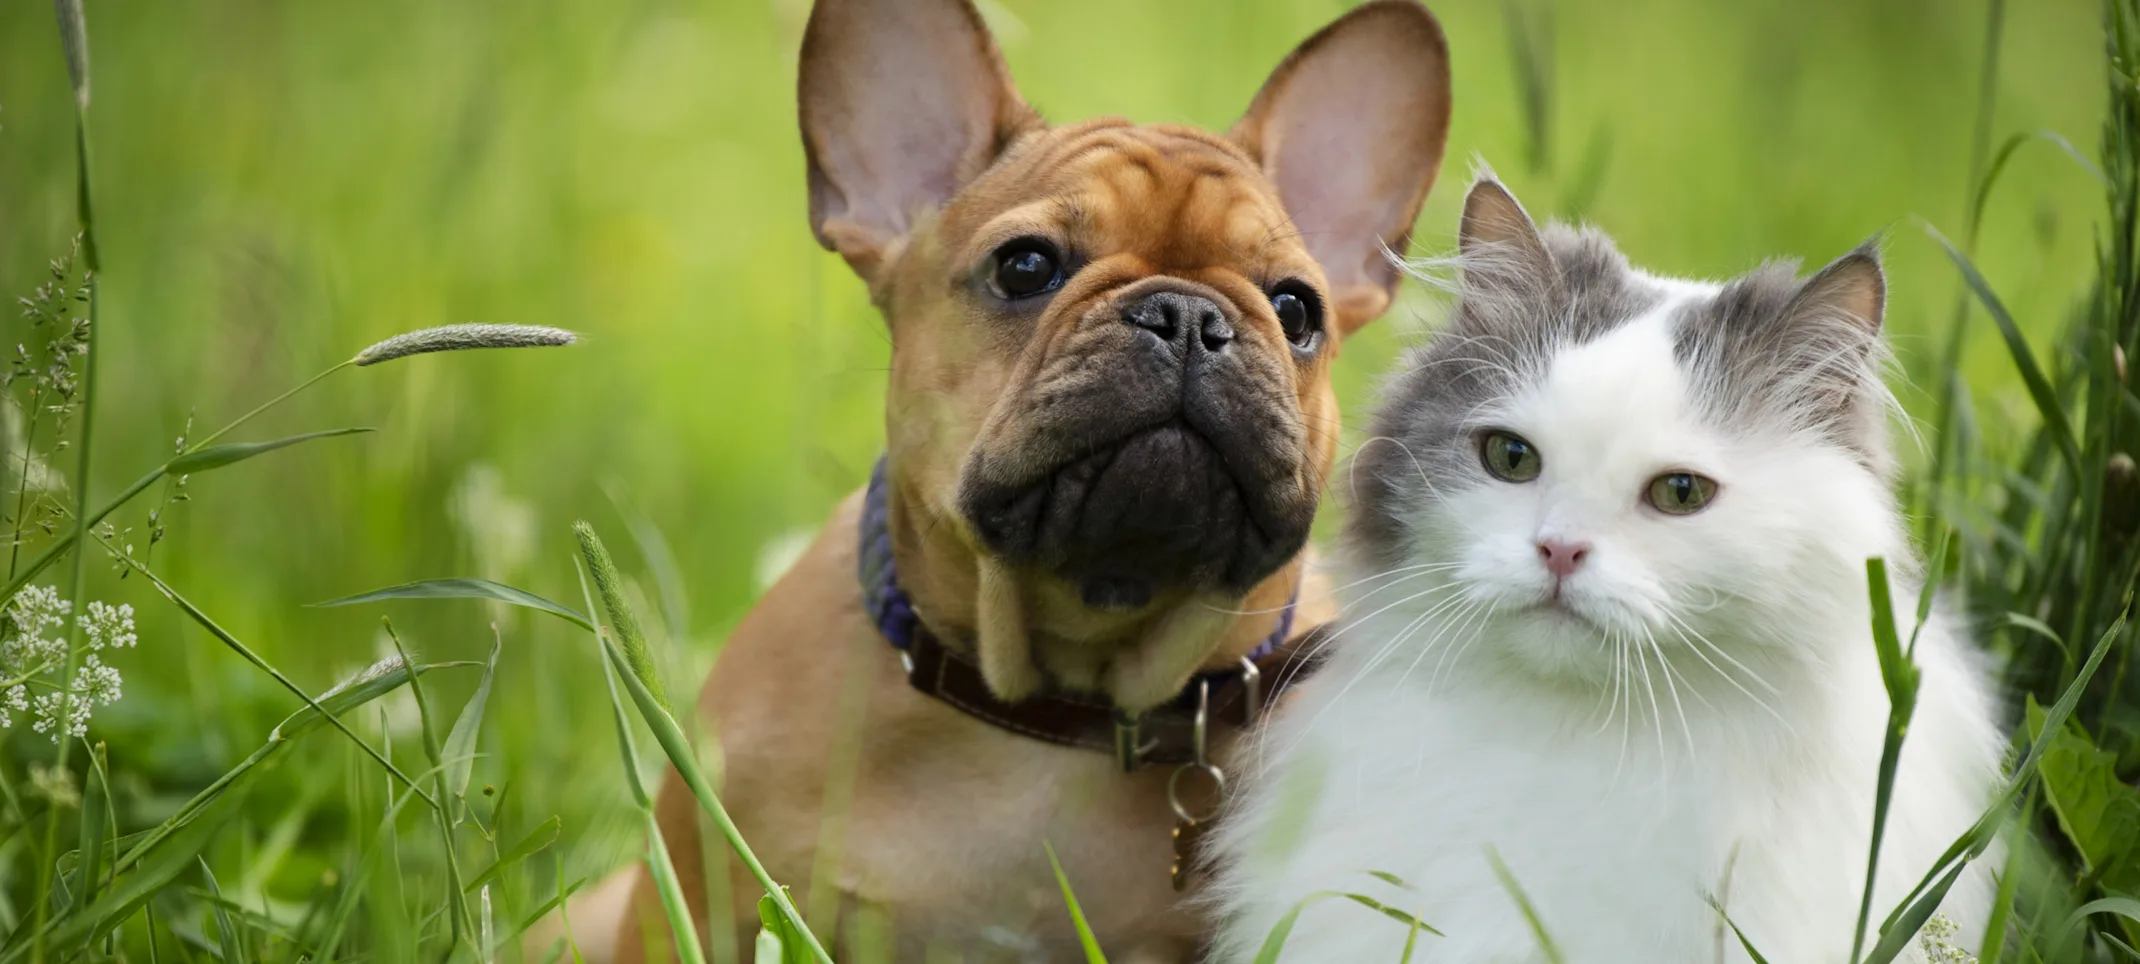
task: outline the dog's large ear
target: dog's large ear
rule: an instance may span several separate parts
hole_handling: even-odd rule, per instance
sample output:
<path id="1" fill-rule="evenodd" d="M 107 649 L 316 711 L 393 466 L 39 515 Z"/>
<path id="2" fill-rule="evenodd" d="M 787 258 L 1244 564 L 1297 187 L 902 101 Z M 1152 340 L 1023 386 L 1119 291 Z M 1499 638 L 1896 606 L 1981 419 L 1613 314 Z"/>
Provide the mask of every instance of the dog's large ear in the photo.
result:
<path id="1" fill-rule="evenodd" d="M 1376 0 L 1356 8 L 1301 44 L 1275 69 L 1231 135 L 1260 160 L 1310 252 L 1323 267 L 1331 284 L 1340 330 L 1349 332 L 1380 314 L 1389 305 L 1400 273 L 1385 257 L 1383 247 L 1401 253 L 1442 161 L 1451 104 L 1446 42 L 1436 19 L 1418 0 Z"/>
<path id="2" fill-rule="evenodd" d="M 824 246 L 841 254 L 864 280 L 871 280 L 922 211 L 945 201 L 990 164 L 1014 135 L 1041 122 L 1020 97 L 981 18 L 968 0 L 817 0 L 802 42 L 798 90 L 800 124 L 808 165 L 810 217 L 815 234 Z"/>

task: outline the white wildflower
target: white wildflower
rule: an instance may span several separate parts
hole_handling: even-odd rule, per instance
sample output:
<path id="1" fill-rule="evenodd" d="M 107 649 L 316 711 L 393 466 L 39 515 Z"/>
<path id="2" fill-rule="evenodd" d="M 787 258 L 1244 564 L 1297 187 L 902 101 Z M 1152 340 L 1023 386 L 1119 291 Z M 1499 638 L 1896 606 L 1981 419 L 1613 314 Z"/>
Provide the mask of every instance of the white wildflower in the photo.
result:
<path id="1" fill-rule="evenodd" d="M 121 698 L 122 678 L 116 669 L 102 663 L 98 656 L 93 653 L 86 657 L 85 663 L 75 675 L 72 688 L 75 692 L 83 696 L 85 701 L 108 706 Z"/>
<path id="2" fill-rule="evenodd" d="M 92 649 L 133 647 L 137 643 L 133 609 L 129 603 L 114 607 L 101 602 L 90 602 L 84 618 L 79 622 Z"/>
<path id="3" fill-rule="evenodd" d="M 1959 927 L 1944 914 L 1936 914 L 1925 923 L 1919 934 L 1920 947 L 1925 953 L 1926 964 L 1977 964 L 1978 959 L 1952 941 Z"/>
<path id="4" fill-rule="evenodd" d="M 0 677 L 15 677 L 30 673 L 44 664 L 63 662 L 67 655 L 67 642 L 64 632 L 48 637 L 46 632 L 64 626 L 70 606 L 51 586 L 33 586 L 22 589 L 6 606 L 6 614 L 14 629 L 13 635 L 0 643 Z"/>
<path id="5" fill-rule="evenodd" d="M 85 737 L 91 707 L 86 699 L 76 698 L 70 693 L 50 693 L 35 697 L 31 708 L 35 717 L 32 726 L 33 732 L 50 733 L 52 742 L 58 743 L 62 735 L 73 737 Z"/>
<path id="6" fill-rule="evenodd" d="M 12 727 L 14 713 L 25 713 L 29 711 L 30 705 L 27 692 L 27 685 L 17 684 L 0 692 L 0 728 Z"/>
<path id="7" fill-rule="evenodd" d="M 121 698 L 123 681 L 117 668 L 104 663 L 97 651 L 135 647 L 137 640 L 132 606 L 91 602 L 73 624 L 82 632 L 81 642 L 74 642 L 68 628 L 71 603 L 50 586 L 24 588 L 3 604 L 8 635 L 0 640 L 0 728 L 12 728 L 18 715 L 27 715 L 35 732 L 49 734 L 55 743 L 63 737 L 84 737 L 95 706 L 112 704 Z M 69 678 L 67 668 L 73 660 L 81 661 Z M 46 691 L 33 697 L 31 685 Z"/>
<path id="8" fill-rule="evenodd" d="M 19 591 L 9 604 L 9 613 L 21 633 L 26 636 L 42 635 L 45 630 L 63 625 L 71 607 L 70 601 L 61 598 L 56 589 L 50 586 L 29 586 Z"/>

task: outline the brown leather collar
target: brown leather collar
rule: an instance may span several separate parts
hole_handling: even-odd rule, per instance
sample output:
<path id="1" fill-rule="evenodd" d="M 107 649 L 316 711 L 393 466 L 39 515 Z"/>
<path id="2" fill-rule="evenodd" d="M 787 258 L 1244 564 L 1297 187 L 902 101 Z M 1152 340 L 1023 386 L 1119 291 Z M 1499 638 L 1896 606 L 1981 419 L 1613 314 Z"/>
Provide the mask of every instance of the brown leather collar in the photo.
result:
<path id="1" fill-rule="evenodd" d="M 993 695 L 975 661 L 945 645 L 925 624 L 901 586 L 890 534 L 887 461 L 880 456 L 867 487 L 859 523 L 857 569 L 865 610 L 881 635 L 901 654 L 911 684 L 919 691 L 999 728 L 1048 743 L 1111 753 L 1126 773 L 1148 764 L 1206 767 L 1215 779 L 1224 779 L 1203 753 L 1211 725 L 1248 726 L 1272 703 L 1280 690 L 1312 670 L 1326 627 L 1291 635 L 1293 602 L 1279 611 L 1277 627 L 1252 656 L 1243 658 L 1238 667 L 1199 674 L 1172 701 L 1133 718 L 1101 700 L 1065 693 L 1044 694 L 1010 704 Z"/>
<path id="2" fill-rule="evenodd" d="M 1313 670 L 1330 627 L 1327 623 L 1297 635 L 1256 662 L 1244 659 L 1240 668 L 1197 675 L 1176 699 L 1132 718 L 1102 700 L 1066 693 L 1047 693 L 1010 704 L 994 696 L 973 659 L 946 646 L 927 627 L 916 625 L 910 645 L 902 653 L 910 684 L 919 691 L 1004 730 L 1049 743 L 1113 754 L 1127 773 L 1145 765 L 1179 765 L 1198 762 L 1199 708 L 1205 725 L 1248 726 L 1276 701 L 1279 692 Z"/>

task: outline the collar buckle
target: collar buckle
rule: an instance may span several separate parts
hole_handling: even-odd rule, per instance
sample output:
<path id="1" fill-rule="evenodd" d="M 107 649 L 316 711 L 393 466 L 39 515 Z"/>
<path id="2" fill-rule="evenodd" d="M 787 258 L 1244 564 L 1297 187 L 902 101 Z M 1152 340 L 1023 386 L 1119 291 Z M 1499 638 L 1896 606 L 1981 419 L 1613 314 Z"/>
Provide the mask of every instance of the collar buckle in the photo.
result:
<path id="1" fill-rule="evenodd" d="M 1116 708 L 1113 713 L 1114 756 L 1122 772 L 1131 774 L 1142 764 L 1144 756 L 1158 745 L 1157 739 L 1148 741 L 1143 738 L 1142 727 L 1143 719 L 1141 715 L 1133 716 Z"/>

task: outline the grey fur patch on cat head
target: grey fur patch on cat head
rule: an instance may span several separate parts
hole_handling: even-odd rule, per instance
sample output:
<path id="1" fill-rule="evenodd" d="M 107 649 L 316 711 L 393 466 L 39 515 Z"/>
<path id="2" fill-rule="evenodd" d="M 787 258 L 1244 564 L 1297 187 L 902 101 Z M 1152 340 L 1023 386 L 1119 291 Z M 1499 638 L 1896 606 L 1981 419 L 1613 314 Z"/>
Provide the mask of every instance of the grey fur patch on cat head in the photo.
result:
<path id="1" fill-rule="evenodd" d="M 1892 401 L 1879 375 L 1887 354 L 1879 334 L 1887 290 L 1875 238 L 1841 257 L 1807 280 L 1798 280 L 1795 261 L 1773 261 L 1729 283 L 1712 299 L 1686 307 L 1675 320 L 1676 356 L 1695 381 L 1695 392 L 1710 419 L 1735 431 L 1812 437 L 1847 450 L 1870 470 L 1884 478 L 1893 472 L 1885 423 Z"/>
<path id="2" fill-rule="evenodd" d="M 1402 565 L 1416 548 L 1411 526 L 1437 495 L 1486 479 L 1466 424 L 1473 413 L 1543 378 L 1553 358 L 1657 309 L 1672 295 L 1666 283 L 1635 270 L 1601 230 L 1553 223 L 1539 229 L 1506 189 L 1487 172 L 1476 179 L 1465 202 L 1455 258 L 1413 264 L 1415 277 L 1437 285 L 1431 268 L 1454 266 L 1460 279 L 1440 284 L 1456 298 L 1447 326 L 1409 354 L 1384 386 L 1367 442 L 1352 456 L 1349 537 L 1379 566 Z M 1884 355 L 1878 332 L 1886 291 L 1875 245 L 1869 241 L 1803 283 L 1795 278 L 1795 262 L 1772 262 L 1723 286 L 1714 296 L 1688 300 L 1675 309 L 1676 354 L 1708 419 L 1733 432 L 1805 435 L 1845 448 L 1870 470 L 1884 477 L 1890 470 L 1884 426 L 1890 401 L 1878 374 Z"/>

